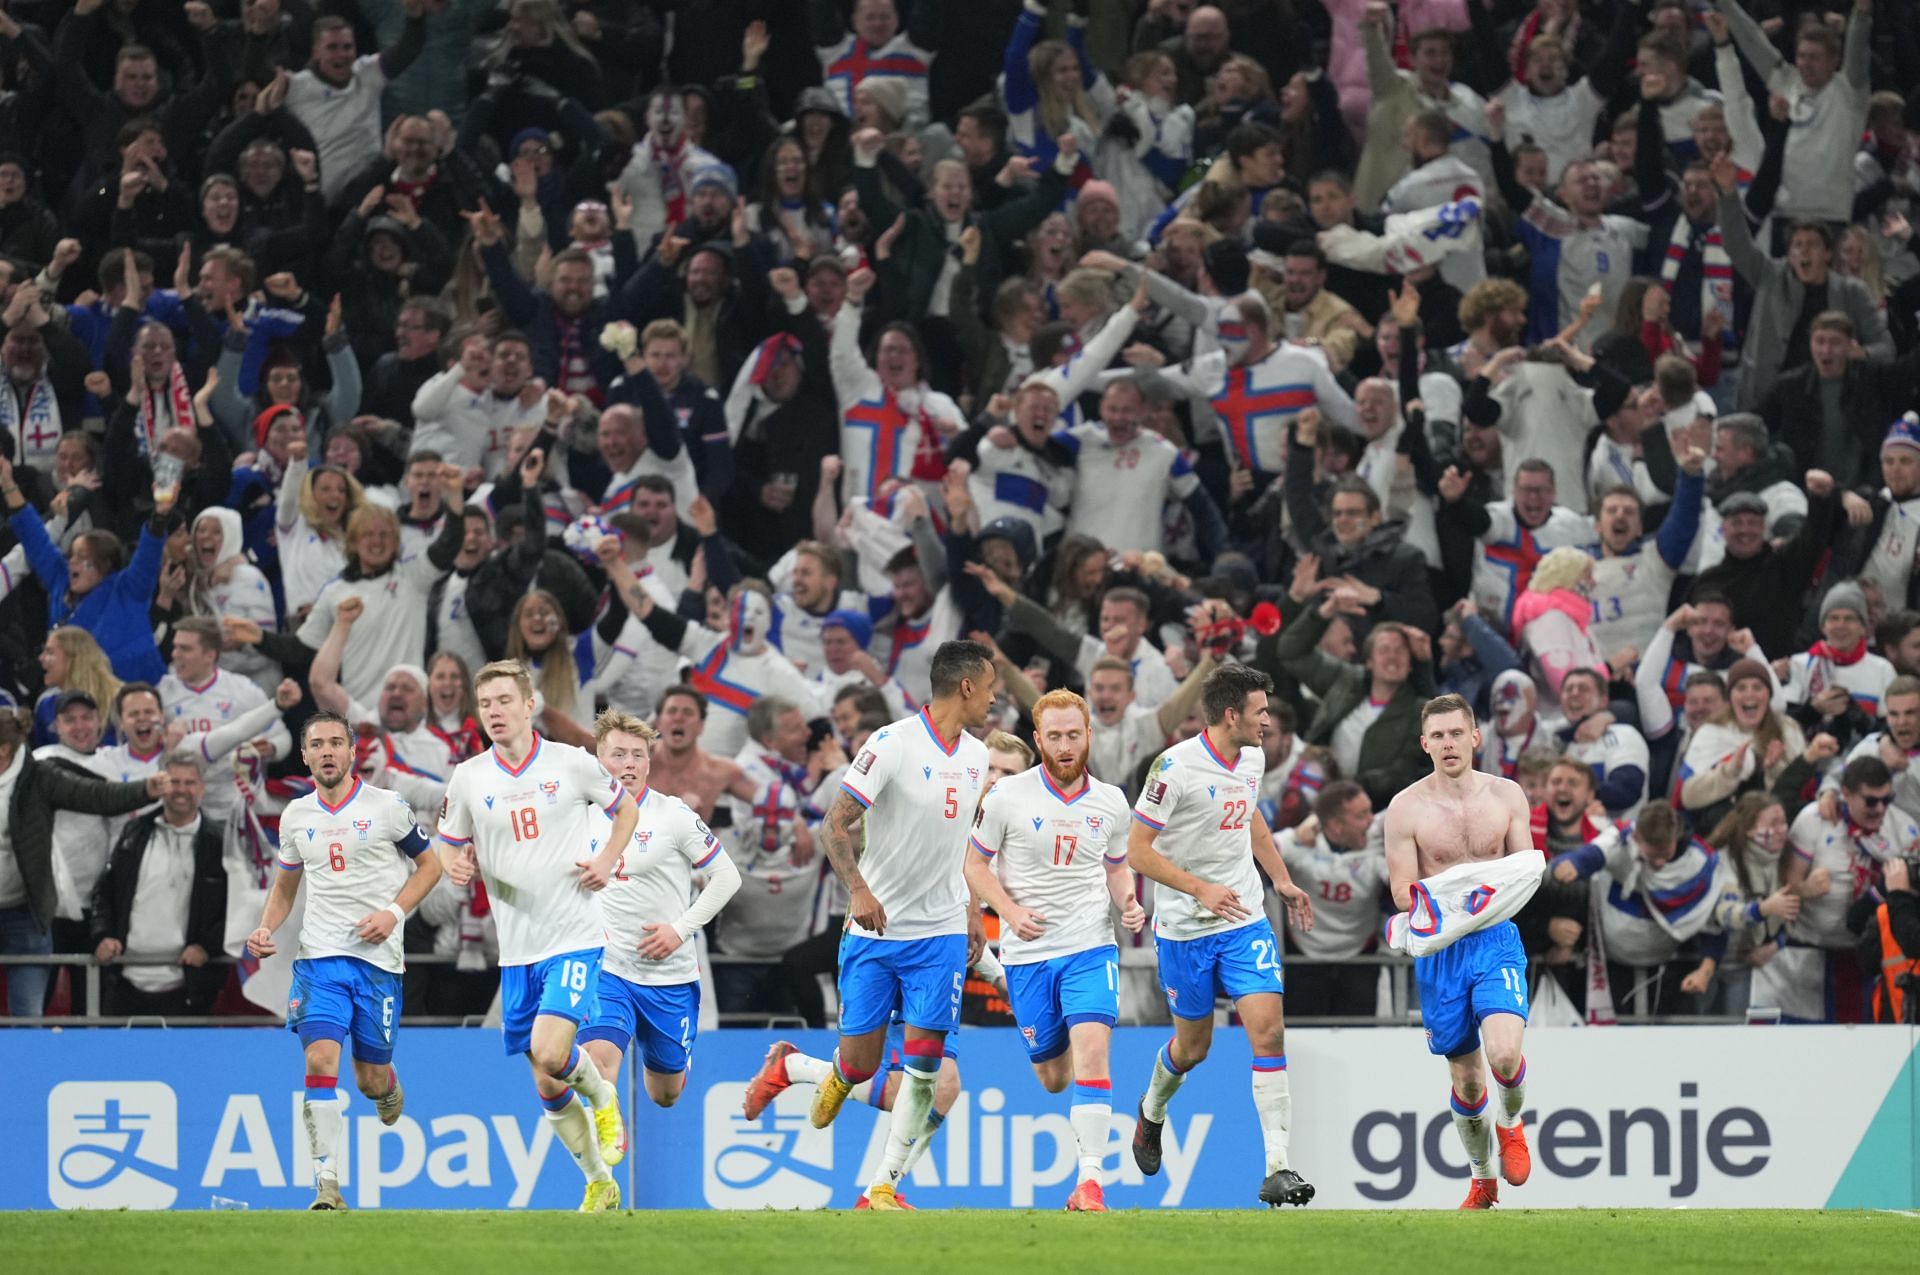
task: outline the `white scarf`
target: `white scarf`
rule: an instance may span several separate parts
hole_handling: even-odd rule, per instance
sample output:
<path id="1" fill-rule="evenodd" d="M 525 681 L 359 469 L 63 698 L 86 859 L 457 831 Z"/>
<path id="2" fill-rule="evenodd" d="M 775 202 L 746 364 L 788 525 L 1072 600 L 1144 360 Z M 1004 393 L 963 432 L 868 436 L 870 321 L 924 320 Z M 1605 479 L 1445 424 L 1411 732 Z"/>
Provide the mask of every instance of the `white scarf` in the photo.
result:
<path id="1" fill-rule="evenodd" d="M 142 457 L 153 457 L 158 439 L 168 428 L 195 429 L 191 395 L 181 365 L 176 361 L 170 366 L 168 383 L 165 391 L 158 391 L 143 382 L 142 395 L 137 421 L 136 442 Z"/>
<path id="2" fill-rule="evenodd" d="M 0 424 L 15 440 L 17 447 L 16 463 L 31 464 L 51 473 L 55 453 L 63 430 L 62 414 L 50 380 L 43 375 L 29 390 L 23 412 L 15 386 L 10 379 L 0 394 Z"/>
<path id="3" fill-rule="evenodd" d="M 1720 315 L 1723 340 L 1732 335 L 1734 327 L 1734 267 L 1724 247 L 1719 227 L 1715 225 L 1704 230 L 1701 247 L 1701 314 L 1714 311 Z M 1693 225 L 1683 214 L 1677 218 L 1661 263 L 1661 281 L 1670 294 L 1693 241 Z"/>

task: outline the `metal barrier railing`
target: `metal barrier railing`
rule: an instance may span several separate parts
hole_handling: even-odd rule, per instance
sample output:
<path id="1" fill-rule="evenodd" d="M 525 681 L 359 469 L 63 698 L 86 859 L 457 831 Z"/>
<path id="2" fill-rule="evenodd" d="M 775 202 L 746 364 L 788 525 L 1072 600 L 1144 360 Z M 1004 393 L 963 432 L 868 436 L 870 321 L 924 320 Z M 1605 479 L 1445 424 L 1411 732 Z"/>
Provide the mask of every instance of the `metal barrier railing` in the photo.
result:
<path id="1" fill-rule="evenodd" d="M 103 969 L 131 966 L 176 966 L 178 954 L 125 953 L 104 965 L 90 953 L 36 955 L 0 954 L 0 970 L 12 967 L 61 967 L 81 970 L 84 1014 L 28 1017 L 0 1016 L 0 1027 L 128 1027 L 150 1025 L 166 1027 L 254 1027 L 267 1025 L 264 1019 L 248 1016 L 108 1015 L 101 1014 L 101 981 Z M 1285 962 L 1293 967 L 1375 965 L 1389 969 L 1390 1010 L 1386 1015 L 1313 1017 L 1295 1020 L 1317 1026 L 1363 1027 L 1417 1025 L 1420 1019 L 1409 993 L 1410 957 L 1374 952 L 1346 958 L 1315 958 L 1289 953 Z M 806 1027 L 805 1020 L 794 1015 L 759 1012 L 721 1012 L 721 1026 Z M 1632 1015 L 1632 1023 L 1704 1025 L 1746 1023 L 1744 1016 L 1666 1015 Z M 404 1015 L 400 1021 L 407 1026 L 483 1026 L 483 1015 Z M 713 966 L 779 967 L 780 959 L 735 956 L 716 952 L 708 956 Z M 1151 948 L 1124 948 L 1121 953 L 1122 972 L 1152 967 Z M 407 953 L 406 960 L 412 966 L 453 965 L 458 957 L 440 953 Z M 234 959 L 221 954 L 210 957 L 209 964 L 232 965 Z M 1122 1013 L 1120 1025 L 1140 1025 L 1140 1016 Z"/>

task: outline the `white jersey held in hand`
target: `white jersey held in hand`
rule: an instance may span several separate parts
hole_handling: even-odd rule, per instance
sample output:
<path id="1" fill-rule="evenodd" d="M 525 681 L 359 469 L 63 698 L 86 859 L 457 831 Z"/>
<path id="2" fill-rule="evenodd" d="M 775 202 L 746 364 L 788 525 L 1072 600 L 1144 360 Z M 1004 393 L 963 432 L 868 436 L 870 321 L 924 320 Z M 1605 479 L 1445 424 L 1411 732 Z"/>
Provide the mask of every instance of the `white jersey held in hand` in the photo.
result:
<path id="1" fill-rule="evenodd" d="M 1115 944 L 1106 866 L 1125 861 L 1128 805 L 1121 789 L 1088 776 L 1086 786 L 1070 799 L 1065 797 L 1042 765 L 1001 780 L 981 803 L 972 838 L 972 850 L 990 860 L 1012 901 L 1047 918 L 1044 934 L 1034 940 L 1022 940 L 1007 927 L 1002 930 L 1000 956 L 1005 965 L 1029 964 Z"/>
<path id="2" fill-rule="evenodd" d="M 885 911 L 885 933 L 877 935 L 849 919 L 848 932 L 861 937 L 905 940 L 966 933 L 967 893 L 962 872 L 968 839 L 987 773 L 988 759 L 986 745 L 963 731 L 957 740 L 942 741 L 926 710 L 874 732 L 844 774 L 841 788 L 866 808 L 864 850 L 858 862 L 867 886 Z"/>
<path id="3" fill-rule="evenodd" d="M 1261 879 L 1251 851 L 1251 823 L 1258 816 L 1257 803 L 1265 756 L 1259 747 L 1242 748 L 1236 758 L 1226 759 L 1214 753 L 1205 731 L 1166 750 L 1149 773 L 1133 812 L 1136 818 L 1159 832 L 1155 848 L 1178 869 L 1234 890 L 1250 914 L 1240 921 L 1229 921 L 1205 909 L 1193 897 L 1155 882 L 1154 911 L 1156 936 L 1173 940 L 1191 939 L 1265 921 Z"/>
<path id="4" fill-rule="evenodd" d="M 501 966 L 532 964 L 564 953 L 602 948 L 605 933 L 598 906 L 577 878 L 577 863 L 595 855 L 595 835 L 606 835 L 592 813 L 596 808 L 612 814 L 627 797 L 625 790 L 588 752 L 536 736 L 531 750 L 518 769 L 509 768 L 493 747 L 458 766 L 449 784 L 439 823 L 439 837 L 458 847 L 473 845 L 497 925 Z"/>
<path id="5" fill-rule="evenodd" d="M 695 944 L 684 941 L 664 960 L 643 959 L 636 950 L 647 937 L 646 924 L 675 922 L 686 912 L 693 896 L 693 871 L 705 868 L 724 851 L 715 835 L 681 799 L 645 788 L 638 796 L 638 821 L 630 845 L 617 864 L 607 887 L 596 895 L 607 933 L 603 968 L 632 983 L 650 986 L 675 986 L 699 980 Z M 610 830 L 596 818 L 596 837 L 605 837 Z M 590 853 L 598 853 L 598 839 L 591 844 Z"/>
<path id="6" fill-rule="evenodd" d="M 391 905 L 412 874 L 409 861 L 426 852 L 431 844 L 405 800 L 396 792 L 367 785 L 355 777 L 344 801 L 331 807 L 315 792 L 293 800 L 279 817 L 279 861 L 283 869 L 305 871 L 305 904 L 297 959 L 306 960 L 338 956 L 357 958 L 389 972 L 403 973 L 403 927 L 397 924 L 385 942 L 372 945 L 355 935 L 360 920 Z"/>

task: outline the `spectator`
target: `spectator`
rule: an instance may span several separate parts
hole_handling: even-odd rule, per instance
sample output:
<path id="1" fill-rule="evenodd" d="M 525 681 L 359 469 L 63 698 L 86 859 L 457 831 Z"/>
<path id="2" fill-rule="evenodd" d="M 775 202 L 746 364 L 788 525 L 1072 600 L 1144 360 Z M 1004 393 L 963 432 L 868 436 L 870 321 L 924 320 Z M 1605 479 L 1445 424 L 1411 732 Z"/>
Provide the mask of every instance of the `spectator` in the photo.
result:
<path id="1" fill-rule="evenodd" d="M 119 838 L 95 892 L 92 909 L 96 959 L 110 967 L 122 957 L 161 958 L 171 963 L 128 963 L 103 988 L 103 1008 L 113 1015 L 206 1013 L 226 975 L 223 966 L 209 964 L 223 948 L 228 881 L 222 861 L 222 835 L 200 812 L 206 784 L 199 758 L 176 751 L 164 758 L 158 784 L 141 785 L 162 799 L 159 811 L 133 819 Z"/>
<path id="2" fill-rule="evenodd" d="M 1340 780 L 1324 785 L 1314 803 L 1314 818 L 1301 826 L 1283 831 L 1274 839 L 1293 879 L 1319 901 L 1312 931 L 1287 929 L 1288 946 L 1312 962 L 1294 965 L 1291 1001 L 1296 1017 L 1373 1017 L 1381 969 L 1374 963 L 1342 964 L 1335 963 L 1373 950 L 1380 925 L 1386 869 L 1383 843 L 1370 835 L 1375 816 L 1366 790 L 1352 780 Z"/>
<path id="3" fill-rule="evenodd" d="M 55 814 L 61 810 L 108 817 L 131 812 L 164 792 L 167 780 L 153 778 L 125 783 L 112 783 L 71 775 L 53 760 L 43 763 L 29 752 L 27 723 L 16 713 L 0 713 L 0 819 L 5 819 L 5 840 L 0 849 L 0 952 L 14 956 L 48 955 L 53 951 L 52 925 L 59 907 L 59 889 L 53 849 Z M 40 1016 L 51 974 L 49 967 L 21 966 L 9 969 L 7 1013 L 15 1018 Z"/>
<path id="4" fill-rule="evenodd" d="M 1784 802 L 1799 791 L 1818 764 L 1838 754 L 1838 742 L 1830 736 L 1819 736 L 1809 744 L 1797 723 L 1773 709 L 1774 683 L 1767 666 L 1748 656 L 1735 663 L 1726 673 L 1727 705 L 1694 731 L 1677 776 L 1681 804 L 1697 825 L 1710 827 L 1729 810 L 1734 800 L 1745 791 L 1773 791 Z"/>
<path id="5" fill-rule="evenodd" d="M 1336 586 L 1318 606 L 1294 609 L 1277 639 L 1263 639 L 1255 664 L 1283 672 L 1317 694 L 1320 707 L 1303 736 L 1309 743 L 1329 745 L 1343 772 L 1356 778 L 1370 796 L 1382 802 L 1417 777 L 1425 758 L 1418 745 L 1417 714 L 1432 690 L 1430 639 L 1425 632 L 1396 624 L 1381 624 L 1369 633 L 1361 652 L 1364 666 L 1341 663 L 1314 646 L 1336 615 L 1357 615 L 1362 608 L 1356 591 Z"/>
<path id="6" fill-rule="evenodd" d="M 1727 938 L 1726 954 L 1702 962 L 1706 983 L 1701 1010 L 1702 1014 L 1744 1017 L 1751 1003 L 1755 972 L 1779 953 L 1786 924 L 1798 918 L 1802 897 L 1781 882 L 1786 863 L 1793 857 L 1788 842 L 1788 820 L 1782 804 L 1766 793 L 1745 793 L 1705 840 L 1727 866 L 1727 879 L 1715 907 L 1715 925 Z"/>
<path id="7" fill-rule="evenodd" d="M 287 107 L 315 137 L 324 197 L 330 205 L 339 205 L 352 178 L 379 157 L 381 145 L 380 96 L 388 83 L 402 74 L 416 59 L 426 45 L 428 0 L 402 0 L 407 19 L 400 40 L 383 52 L 358 57 L 352 24 L 343 19 L 325 15 L 312 24 L 312 57 L 310 67 L 291 76 L 285 95 Z"/>

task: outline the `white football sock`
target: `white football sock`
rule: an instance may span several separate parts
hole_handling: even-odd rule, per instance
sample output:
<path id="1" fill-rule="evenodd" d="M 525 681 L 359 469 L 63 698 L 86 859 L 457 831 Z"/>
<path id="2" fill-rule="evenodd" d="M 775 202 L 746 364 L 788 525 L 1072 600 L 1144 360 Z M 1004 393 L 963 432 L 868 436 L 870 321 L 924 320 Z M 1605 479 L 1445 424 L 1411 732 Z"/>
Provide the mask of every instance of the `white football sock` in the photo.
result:
<path id="1" fill-rule="evenodd" d="M 1463 1099 L 1456 1090 L 1450 1097 L 1453 1123 L 1469 1156 L 1471 1177 L 1491 1179 L 1495 1176 L 1492 1160 L 1492 1123 L 1487 1114 L 1487 1095 L 1484 1091 L 1472 1103 Z"/>
<path id="2" fill-rule="evenodd" d="M 1510 1078 L 1502 1077 L 1496 1068 L 1489 1066 L 1493 1087 L 1499 1099 L 1499 1107 L 1496 1113 L 1496 1123 L 1503 1128 L 1511 1128 L 1519 1124 L 1525 1101 L 1526 1062 L 1522 1057 L 1514 1075 Z"/>
<path id="3" fill-rule="evenodd" d="M 611 1180 L 611 1174 L 603 1160 L 593 1119 L 587 1108 L 570 1091 L 563 1095 L 564 1105 L 556 1109 L 548 1106 L 546 1114 L 558 1138 L 568 1150 L 589 1182 Z"/>
<path id="4" fill-rule="evenodd" d="M 340 1136 L 344 1121 L 341 1102 L 336 1091 L 336 1078 L 309 1076 L 302 1110 L 303 1120 L 309 1140 L 316 1182 L 322 1179 L 337 1180 L 335 1161 Z"/>
<path id="5" fill-rule="evenodd" d="M 788 1083 L 797 1084 L 805 1083 L 817 1085 L 833 1072 L 832 1061 L 795 1053 L 787 1055 L 783 1061 Z"/>
<path id="6" fill-rule="evenodd" d="M 1171 1041 L 1156 1053 L 1152 1077 L 1143 1102 L 1143 1108 L 1146 1118 L 1155 1122 L 1165 1121 L 1167 1103 L 1184 1082 L 1188 1074 L 1187 1070 L 1176 1070 L 1170 1060 Z"/>
<path id="7" fill-rule="evenodd" d="M 926 1153 L 934 1136 L 944 1123 L 945 1116 L 936 1110 L 929 1108 L 920 1136 L 909 1149 L 901 1170 L 901 1180 L 908 1176 Z"/>
<path id="8" fill-rule="evenodd" d="M 1076 1081 L 1069 1113 L 1078 1148 L 1079 1171 L 1078 1182 L 1098 1181 L 1110 1127 L 1111 1110 L 1111 1080 L 1103 1079 Z"/>
<path id="9" fill-rule="evenodd" d="M 905 1172 L 908 1157 L 914 1144 L 922 1139 L 926 1131 L 927 1118 L 932 1107 L 936 1078 L 941 1059 L 937 1042 L 931 1057 L 910 1055 L 892 1106 L 887 1145 L 879 1173 L 872 1185 L 895 1186 Z M 909 1050 L 922 1042 L 908 1041 Z"/>
<path id="10" fill-rule="evenodd" d="M 569 1069 L 555 1077 L 583 1098 L 595 1109 L 617 1103 L 617 1088 L 602 1075 L 597 1066 L 584 1050 L 575 1045 L 569 1060 Z"/>
<path id="11" fill-rule="evenodd" d="M 1252 1065 L 1252 1092 L 1265 1146 L 1266 1172 L 1270 1174 L 1289 1168 L 1288 1154 L 1290 1138 L 1291 1108 L 1290 1084 L 1285 1055 L 1261 1056 L 1255 1055 Z"/>

